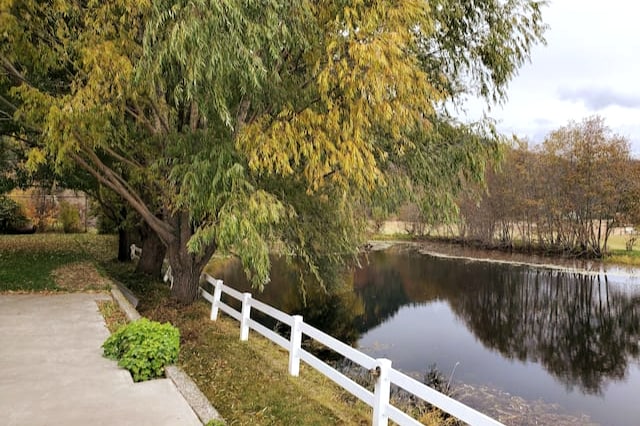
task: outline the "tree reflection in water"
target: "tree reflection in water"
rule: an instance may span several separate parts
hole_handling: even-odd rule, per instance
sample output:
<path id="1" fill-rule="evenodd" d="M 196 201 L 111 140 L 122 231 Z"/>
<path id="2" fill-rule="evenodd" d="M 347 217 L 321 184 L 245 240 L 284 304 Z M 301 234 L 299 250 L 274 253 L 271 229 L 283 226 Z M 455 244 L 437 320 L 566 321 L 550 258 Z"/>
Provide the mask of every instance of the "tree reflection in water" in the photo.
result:
<path id="1" fill-rule="evenodd" d="M 449 299 L 453 309 L 485 345 L 498 350 L 505 357 L 538 362 L 568 387 L 578 386 L 584 393 L 599 394 L 607 380 L 619 380 L 624 378 L 629 360 L 638 358 L 640 333 L 639 321 L 640 299 L 612 289 L 605 277 L 515 268 L 501 269 L 490 275 L 494 278 L 481 286 L 466 285 L 456 296 Z"/>
<path id="2" fill-rule="evenodd" d="M 406 303 L 418 304 L 438 300 L 446 300 L 454 312 L 486 347 L 499 351 L 503 357 L 539 363 L 569 389 L 576 386 L 586 394 L 600 394 L 607 381 L 624 379 L 630 360 L 638 359 L 640 352 L 640 293 L 633 294 L 609 283 L 606 276 L 576 274 L 493 263 L 434 258 L 414 252 L 389 251 L 372 254 L 370 264 L 364 269 L 355 273 L 355 287 L 364 304 L 364 317 L 358 322 L 368 329 L 382 323 Z"/>
<path id="3" fill-rule="evenodd" d="M 304 277 L 305 285 L 303 290 L 300 285 L 300 271 L 292 264 L 279 257 L 272 257 L 271 280 L 265 287 L 263 292 L 258 292 L 250 286 L 238 259 L 214 259 L 204 271 L 222 280 L 228 285 L 242 292 L 252 292 L 255 298 L 292 315 L 302 315 L 305 322 L 328 333 L 346 343 L 353 344 L 360 338 L 358 327 L 354 327 L 357 318 L 363 315 L 363 304 L 353 291 L 353 274 L 349 271 L 332 271 L 333 278 L 324 283 L 324 288 L 308 276 Z M 252 317 L 270 327 L 278 327 L 273 321 L 252 313 Z"/>

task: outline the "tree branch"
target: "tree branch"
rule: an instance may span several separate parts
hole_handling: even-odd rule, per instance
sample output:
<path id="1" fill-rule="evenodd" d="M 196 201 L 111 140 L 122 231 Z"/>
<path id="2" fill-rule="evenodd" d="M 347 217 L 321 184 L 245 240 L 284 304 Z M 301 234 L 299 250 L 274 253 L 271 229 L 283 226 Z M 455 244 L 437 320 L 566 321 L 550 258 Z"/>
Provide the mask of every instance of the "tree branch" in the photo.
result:
<path id="1" fill-rule="evenodd" d="M 4 97 L 5 96 L 0 95 L 0 101 L 11 109 L 13 113 L 14 112 L 19 108 L 10 101 Z"/>
<path id="2" fill-rule="evenodd" d="M 168 121 L 168 117 L 165 116 L 161 110 L 159 105 L 153 100 L 153 97 L 150 97 L 150 104 L 157 118 L 167 134 L 170 133 L 170 127 Z M 165 100 L 161 95 L 159 88 L 156 94 L 161 100 Z"/>
<path id="3" fill-rule="evenodd" d="M 2 63 L 2 67 L 11 75 L 15 78 L 27 84 L 31 85 L 29 81 L 18 71 L 15 67 L 4 55 L 0 55 L 0 59 Z"/>
<path id="4" fill-rule="evenodd" d="M 190 106 L 189 117 L 189 126 L 192 132 L 194 132 L 197 130 L 200 119 L 199 109 L 198 105 L 196 101 L 192 101 Z"/>
<path id="5" fill-rule="evenodd" d="M 123 187 L 125 191 L 126 191 L 140 203 L 146 206 L 146 204 L 143 200 L 131 186 L 128 182 L 112 169 L 103 162 L 94 151 L 87 149 L 81 148 L 85 154 L 89 157 L 90 161 L 104 174 L 106 178 L 115 183 Z"/>
<path id="6" fill-rule="evenodd" d="M 101 174 L 111 170 L 100 161 L 96 164 L 97 170 L 77 153 L 71 153 L 70 155 L 77 164 L 91 174 L 101 183 L 111 189 L 122 197 L 135 209 L 166 244 L 171 244 L 175 238 L 172 227 L 155 216 L 140 198 L 136 194 L 132 193 L 123 185 L 117 179 L 113 179 L 114 172 Z"/>
<path id="7" fill-rule="evenodd" d="M 136 120 L 143 124 L 150 133 L 154 135 L 158 133 L 158 129 L 151 124 L 147 117 L 128 106 L 125 106 L 125 111 Z"/>
<path id="8" fill-rule="evenodd" d="M 305 105 L 301 106 L 295 113 L 295 115 L 297 115 L 303 112 L 304 110 L 321 101 L 321 97 L 317 97 L 313 99 Z"/>
<path id="9" fill-rule="evenodd" d="M 30 147 L 34 147 L 37 146 L 37 143 L 32 141 L 32 140 L 24 138 L 24 137 L 13 134 L 9 135 L 3 135 L 14 139 L 15 139 L 26 144 Z"/>
<path id="10" fill-rule="evenodd" d="M 245 99 L 243 98 L 239 106 L 238 111 L 236 115 L 236 126 L 234 130 L 234 138 L 247 123 L 246 122 L 247 117 L 251 103 L 249 99 Z M 255 118 L 255 113 L 254 116 Z"/>
<path id="11" fill-rule="evenodd" d="M 117 160 L 122 162 L 134 168 L 140 169 L 144 167 L 140 164 L 135 162 L 135 161 L 128 159 L 114 151 L 114 150 L 108 147 L 102 147 L 106 152 Z"/>
<path id="12" fill-rule="evenodd" d="M 216 251 L 218 246 L 215 242 L 211 242 L 211 243 L 207 245 L 203 251 L 199 256 L 197 262 L 197 267 L 202 268 L 204 268 L 211 258 L 211 257 Z"/>
<path id="13" fill-rule="evenodd" d="M 113 190 L 125 199 L 135 209 L 166 244 L 170 244 L 175 238 L 171 228 L 168 224 L 157 218 L 142 199 L 128 183 L 108 166 L 102 162 L 98 156 L 93 151 L 85 149 L 84 152 L 94 166 L 94 167 L 77 153 L 72 153 L 71 156 L 75 162 L 95 177 L 101 183 Z M 81 140 L 83 139 L 74 131 L 75 137 Z"/>

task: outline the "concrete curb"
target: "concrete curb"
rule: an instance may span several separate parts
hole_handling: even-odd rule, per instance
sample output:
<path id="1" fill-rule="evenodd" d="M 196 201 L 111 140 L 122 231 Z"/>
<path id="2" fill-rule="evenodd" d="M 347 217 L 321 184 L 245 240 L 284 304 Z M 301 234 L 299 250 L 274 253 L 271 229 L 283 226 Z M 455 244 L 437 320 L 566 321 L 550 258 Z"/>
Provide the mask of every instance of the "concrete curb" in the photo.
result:
<path id="1" fill-rule="evenodd" d="M 226 423 L 217 411 L 191 378 L 181 369 L 176 366 L 167 366 L 165 369 L 166 376 L 171 380 L 204 425 L 211 421 L 216 421 Z M 124 295 L 120 288 L 121 284 L 116 283 L 116 286 L 111 289 L 111 293 L 113 297 L 130 321 L 134 321 L 142 317 Z"/>
<path id="2" fill-rule="evenodd" d="M 176 366 L 167 366 L 165 369 L 166 376 L 172 380 L 180 392 L 187 401 L 200 420 L 205 424 L 210 421 L 216 420 L 224 423 L 224 420 L 193 381 L 183 370 Z"/>
<path id="3" fill-rule="evenodd" d="M 123 311 L 127 317 L 129 321 L 133 321 L 137 320 L 141 318 L 141 316 L 134 307 L 124 295 L 120 288 L 121 284 L 116 284 L 116 286 L 111 289 L 111 293 L 113 297 Z"/>

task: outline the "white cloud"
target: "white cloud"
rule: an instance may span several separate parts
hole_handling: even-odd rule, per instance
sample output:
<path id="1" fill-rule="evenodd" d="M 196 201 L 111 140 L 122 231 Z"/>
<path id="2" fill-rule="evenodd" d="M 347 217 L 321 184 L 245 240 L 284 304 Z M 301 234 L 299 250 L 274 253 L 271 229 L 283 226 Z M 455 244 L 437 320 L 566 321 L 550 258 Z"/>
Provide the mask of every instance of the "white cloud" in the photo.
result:
<path id="1" fill-rule="evenodd" d="M 640 108 L 640 94 L 630 93 L 624 93 L 605 88 L 599 88 L 590 86 L 573 89 L 562 87 L 558 90 L 558 95 L 561 100 L 576 102 L 582 102 L 588 109 L 596 111 L 600 111 L 610 107 L 619 106 L 617 107 L 635 109 Z"/>
<path id="2" fill-rule="evenodd" d="M 546 35 L 548 46 L 537 46 L 533 49 L 531 63 L 525 65 L 509 87 L 508 100 L 503 106 L 492 108 L 488 115 L 496 119 L 501 131 L 527 137 L 534 142 L 541 141 L 546 133 L 571 121 L 580 121 L 586 117 L 596 114 L 603 116 L 613 131 L 629 138 L 635 155 L 640 157 L 640 25 L 636 24 L 640 9 L 640 4 L 629 0 L 554 0 L 543 11 L 543 19 L 551 27 Z M 467 118 L 472 119 L 481 115 L 483 109 L 479 100 L 469 101 Z"/>

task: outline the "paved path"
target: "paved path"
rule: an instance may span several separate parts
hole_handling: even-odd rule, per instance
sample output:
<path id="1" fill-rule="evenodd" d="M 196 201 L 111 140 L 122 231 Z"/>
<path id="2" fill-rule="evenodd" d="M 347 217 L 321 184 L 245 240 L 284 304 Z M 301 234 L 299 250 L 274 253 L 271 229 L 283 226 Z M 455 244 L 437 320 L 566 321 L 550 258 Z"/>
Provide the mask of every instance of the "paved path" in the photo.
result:
<path id="1" fill-rule="evenodd" d="M 109 298 L 106 294 L 65 294 L 61 295 L 0 295 L 0 424 L 8 426 L 57 425 L 71 426 L 80 425 L 118 425 L 180 426 L 201 425 L 195 414 L 170 380 L 162 379 L 134 384 L 129 373 L 117 366 L 116 362 L 102 357 L 101 343 L 110 335 L 94 301 Z"/>

